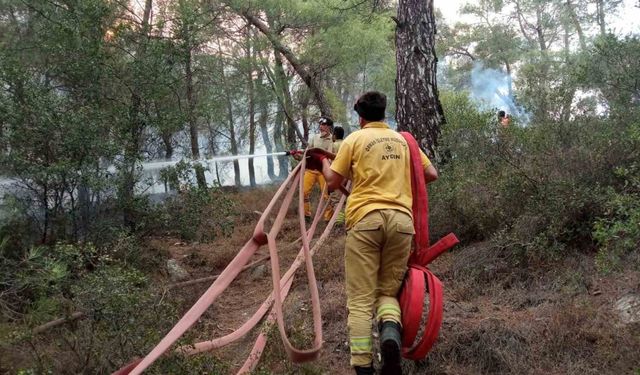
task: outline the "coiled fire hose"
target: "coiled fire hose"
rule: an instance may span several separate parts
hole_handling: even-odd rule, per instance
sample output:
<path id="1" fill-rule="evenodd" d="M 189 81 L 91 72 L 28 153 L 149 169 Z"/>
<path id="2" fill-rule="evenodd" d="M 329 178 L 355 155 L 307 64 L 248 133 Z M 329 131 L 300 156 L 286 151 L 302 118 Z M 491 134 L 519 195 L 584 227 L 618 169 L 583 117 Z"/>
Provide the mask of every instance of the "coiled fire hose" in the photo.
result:
<path id="1" fill-rule="evenodd" d="M 419 146 L 413 136 L 406 132 L 400 132 L 408 144 L 411 157 L 411 177 L 413 201 L 412 208 L 413 212 L 415 233 L 414 242 L 414 248 L 408 262 L 408 270 L 398 297 L 401 309 L 403 330 L 402 335 L 402 353 L 405 358 L 416 360 L 424 359 L 436 340 L 442 322 L 443 302 L 442 282 L 427 268 L 428 264 L 444 252 L 460 242 L 452 232 L 448 234 L 433 245 L 429 246 L 428 209 L 428 198 L 421 159 Z M 429 308 L 423 335 L 416 341 L 422 318 L 425 292 L 429 292 Z"/>

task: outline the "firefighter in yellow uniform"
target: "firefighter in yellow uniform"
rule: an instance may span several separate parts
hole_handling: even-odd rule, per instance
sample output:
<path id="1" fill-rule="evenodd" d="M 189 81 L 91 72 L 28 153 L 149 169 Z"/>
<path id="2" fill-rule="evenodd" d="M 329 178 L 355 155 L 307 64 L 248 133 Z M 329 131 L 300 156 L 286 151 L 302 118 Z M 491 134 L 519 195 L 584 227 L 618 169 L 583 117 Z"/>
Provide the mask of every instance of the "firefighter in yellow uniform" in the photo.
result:
<path id="1" fill-rule="evenodd" d="M 344 129 L 340 126 L 335 126 L 333 130 L 333 153 L 336 154 L 339 150 L 341 145 L 344 140 Z"/>
<path id="2" fill-rule="evenodd" d="M 372 359 L 373 348 L 371 325 L 373 311 L 381 331 L 382 374 L 401 374 L 400 360 L 401 340 L 401 311 L 396 297 L 404 277 L 413 237 L 412 201 L 410 155 L 405 139 L 385 124 L 386 95 L 377 92 L 367 92 L 358 99 L 354 107 L 360 118 L 360 130 L 353 132 L 345 139 L 332 164 L 327 159 L 327 155 L 317 153 L 313 155 L 321 166 L 324 175 L 330 188 L 336 190 L 345 179 L 351 179 L 352 187 L 346 210 L 347 239 L 345 245 L 345 270 L 351 362 L 358 375 L 373 374 Z M 422 152 L 422 163 L 427 183 L 437 179 L 437 171 Z"/>
<path id="3" fill-rule="evenodd" d="M 319 120 L 319 134 L 316 134 L 309 139 L 308 148 L 318 148 L 334 154 L 332 133 L 333 129 L 333 121 L 331 118 L 322 116 Z M 318 183 L 321 191 L 324 189 L 325 183 L 324 177 L 320 171 L 307 169 L 304 175 L 303 188 L 305 221 L 310 222 L 312 218 L 310 197 L 316 183 Z M 333 208 L 332 204 L 329 204 L 324 213 L 324 220 L 329 221 L 333 213 Z M 329 199 L 328 193 L 325 194 L 325 199 Z"/>

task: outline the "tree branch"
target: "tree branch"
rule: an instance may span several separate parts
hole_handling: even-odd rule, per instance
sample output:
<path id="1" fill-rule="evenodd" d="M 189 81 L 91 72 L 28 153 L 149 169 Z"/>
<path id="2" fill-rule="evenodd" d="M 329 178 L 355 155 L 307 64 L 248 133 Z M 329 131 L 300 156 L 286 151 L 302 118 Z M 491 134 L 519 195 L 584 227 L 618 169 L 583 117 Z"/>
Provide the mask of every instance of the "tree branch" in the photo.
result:
<path id="1" fill-rule="evenodd" d="M 317 104 L 321 111 L 322 115 L 331 116 L 331 109 L 318 81 L 316 77 L 311 74 L 303 65 L 288 47 L 282 43 L 275 33 L 273 33 L 267 24 L 259 18 L 251 14 L 245 9 L 243 10 L 237 9 L 228 3 L 227 4 L 233 9 L 241 15 L 250 23 L 257 28 L 260 32 L 266 36 L 276 50 L 284 56 L 309 88 L 314 95 Z"/>

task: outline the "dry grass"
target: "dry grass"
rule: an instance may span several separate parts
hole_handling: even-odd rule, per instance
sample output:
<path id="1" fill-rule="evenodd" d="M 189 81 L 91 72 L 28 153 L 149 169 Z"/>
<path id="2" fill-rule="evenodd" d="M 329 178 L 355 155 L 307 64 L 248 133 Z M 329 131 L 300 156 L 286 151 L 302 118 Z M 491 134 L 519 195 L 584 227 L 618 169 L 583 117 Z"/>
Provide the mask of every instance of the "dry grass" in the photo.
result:
<path id="1" fill-rule="evenodd" d="M 533 269 L 517 269 L 509 273 L 500 254 L 492 253 L 490 246 L 480 245 L 456 250 L 441 259 L 449 266 L 442 269 L 445 283 L 445 317 L 440 339 L 426 362 L 413 366 L 408 373 L 464 374 L 635 374 L 640 368 L 640 329 L 639 325 L 621 326 L 613 310 L 613 303 L 626 290 L 640 287 L 640 274 L 631 270 L 606 278 L 598 277 L 593 271 L 593 259 L 584 255 L 565 258 L 561 263 L 543 265 Z M 523 271 L 529 271 L 527 278 Z"/>
<path id="2" fill-rule="evenodd" d="M 404 362 L 405 374 L 615 374 L 634 373 L 640 366 L 636 353 L 640 351 L 639 327 L 621 329 L 611 311 L 611 302 L 590 294 L 594 289 L 608 287 L 613 296 L 623 286 L 640 280 L 637 276 L 622 283 L 613 276 L 604 283 L 595 280 L 593 262 L 589 256 L 580 253 L 557 264 L 542 264 L 525 261 L 509 248 L 497 248 L 488 243 L 481 243 L 470 247 L 454 250 L 435 261 L 432 268 L 445 284 L 445 318 L 440 337 L 427 360 L 419 363 Z M 261 363 L 261 373 L 306 374 L 351 374 L 347 345 L 343 253 L 344 233 L 337 231 L 314 258 L 315 271 L 318 279 L 323 310 L 324 348 L 322 355 L 313 365 L 299 366 L 289 363 L 280 345 L 278 333 L 274 334 Z M 313 340 L 309 296 L 304 271 L 300 271 L 286 307 L 288 333 L 298 347 L 308 347 Z M 283 232 L 294 238 L 298 230 L 294 219 Z"/>
<path id="3" fill-rule="evenodd" d="M 325 348 L 320 359 L 316 363 L 300 366 L 289 363 L 284 352 L 276 328 L 272 328 L 268 345 L 262 361 L 262 371 L 268 373 L 306 373 L 310 374 L 331 373 L 339 367 L 341 373 L 348 371 L 348 350 L 346 346 L 346 306 L 343 281 L 344 267 L 343 260 L 344 232 L 333 233 L 314 257 L 314 268 L 318 282 L 322 307 Z M 276 191 L 270 188 L 247 192 L 232 192 L 232 198 L 236 203 L 237 216 L 232 236 L 225 238 L 221 237 L 210 243 L 178 244 L 179 251 L 168 249 L 170 253 L 183 257 L 190 268 L 193 263 L 200 263 L 205 268 L 222 270 L 251 236 L 260 213 L 254 212 L 264 209 Z M 217 337 L 237 327 L 253 313 L 272 288 L 270 265 L 266 261 L 267 271 L 260 279 L 255 279 L 250 271 L 243 273 L 204 315 L 202 321 L 191 330 L 203 333 L 193 335 L 198 339 Z M 298 273 L 284 307 L 287 332 L 294 346 L 301 348 L 311 347 L 313 340 L 313 330 L 311 308 L 305 270 L 302 266 Z M 297 205 L 293 203 L 278 237 L 278 247 L 282 274 L 288 269 L 301 247 L 299 224 L 297 220 Z M 239 342 L 215 353 L 235 368 L 245 358 L 253 342 L 255 332 Z M 191 288 L 185 301 L 194 301 L 209 285 L 203 285 Z M 325 227 L 321 224 L 316 231 L 316 239 Z M 203 267 L 191 267 L 194 274 Z M 259 250 L 260 254 L 267 254 L 266 247 Z"/>

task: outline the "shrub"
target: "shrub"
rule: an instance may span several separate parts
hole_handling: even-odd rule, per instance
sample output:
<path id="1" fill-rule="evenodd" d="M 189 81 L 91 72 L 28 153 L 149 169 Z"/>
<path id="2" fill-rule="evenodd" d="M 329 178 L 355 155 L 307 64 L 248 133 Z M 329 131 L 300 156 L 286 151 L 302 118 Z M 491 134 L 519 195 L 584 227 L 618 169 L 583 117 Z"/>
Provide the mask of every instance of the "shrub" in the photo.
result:
<path id="1" fill-rule="evenodd" d="M 640 249 L 640 196 L 636 194 L 622 194 L 610 191 L 605 215 L 597 220 L 594 225 L 593 235 L 599 246 L 598 252 L 596 258 L 596 266 L 600 272 L 607 273 L 620 268 L 622 261 L 627 254 Z"/>
<path id="2" fill-rule="evenodd" d="M 160 340 L 163 334 L 171 328 L 177 319 L 177 305 L 169 298 L 164 298 L 150 282 L 147 276 L 134 269 L 116 264 L 105 265 L 95 271 L 85 275 L 74 282 L 69 295 L 74 308 L 87 314 L 87 317 L 72 324 L 61 326 L 55 330 L 55 350 L 51 351 L 50 340 L 46 335 L 30 336 L 28 327 L 14 343 L 14 350 L 29 352 L 37 356 L 35 372 L 42 373 L 48 370 L 58 374 L 93 373 L 109 373 L 129 360 L 142 355 Z"/>
<path id="3" fill-rule="evenodd" d="M 600 272 L 607 273 L 619 269 L 627 255 L 634 253 L 638 256 L 640 248 L 640 165 L 637 161 L 640 156 L 640 120 L 636 119 L 627 126 L 622 126 L 619 130 L 622 138 L 627 147 L 623 154 L 626 162 L 614 164 L 613 173 L 616 180 L 606 191 L 604 195 L 604 212 L 595 222 L 593 226 L 593 236 L 597 242 L 599 247 L 596 259 L 596 266 Z"/>
<path id="4" fill-rule="evenodd" d="M 66 304 L 64 296 L 68 294 L 70 286 L 76 280 L 101 262 L 96 248 L 91 244 L 76 245 L 59 243 L 52 247 L 44 246 L 35 246 L 24 252 L 20 259 L 12 259 L 8 257 L 0 257 L 0 268 L 2 276 L 0 280 L 0 306 L 4 306 L 3 317 L 11 319 L 17 314 L 28 313 L 25 319 L 28 324 L 39 324 L 55 317 L 63 311 Z"/>
<path id="5" fill-rule="evenodd" d="M 594 246 L 594 224 L 601 216 L 617 207 L 618 226 L 613 224 L 611 215 L 601 220 L 595 232 L 596 238 L 601 243 L 621 226 L 631 226 L 636 217 L 627 195 L 624 200 L 627 212 L 621 212 L 623 204 L 611 198 L 614 191 L 625 195 L 632 183 L 629 176 L 624 182 L 619 171 L 632 171 L 637 152 L 628 151 L 640 149 L 638 126 L 614 118 L 606 119 L 585 117 L 566 122 L 542 123 L 519 126 L 515 124 L 507 129 L 498 128 L 492 113 L 478 111 L 464 94 L 443 94 L 443 104 L 448 123 L 443 129 L 440 149 L 443 156 L 439 166 L 441 178 L 429 188 L 432 194 L 431 207 L 432 231 L 437 237 L 452 230 L 465 242 L 493 239 L 499 247 L 509 247 L 527 257 L 554 259 L 571 250 L 592 250 Z M 627 227 L 626 232 L 627 247 L 636 244 L 636 233 Z"/>
<path id="6" fill-rule="evenodd" d="M 211 240 L 221 235 L 226 236 L 233 232 L 233 216 L 235 205 L 220 189 L 200 189 L 190 186 L 173 197 L 169 198 L 158 214 L 163 220 L 161 228 L 171 233 L 177 234 L 182 238 L 187 240 L 202 241 Z"/>

